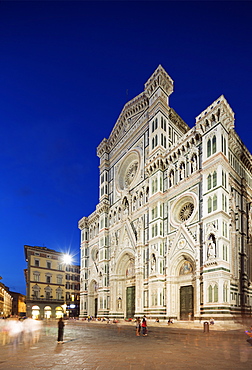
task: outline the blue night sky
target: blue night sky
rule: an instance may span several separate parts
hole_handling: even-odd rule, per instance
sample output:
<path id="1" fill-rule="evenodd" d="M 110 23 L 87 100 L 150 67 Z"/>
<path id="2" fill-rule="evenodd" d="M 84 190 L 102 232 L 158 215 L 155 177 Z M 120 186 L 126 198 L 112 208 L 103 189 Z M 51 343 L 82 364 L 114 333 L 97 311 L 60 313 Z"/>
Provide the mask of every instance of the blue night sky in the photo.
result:
<path id="1" fill-rule="evenodd" d="M 79 264 L 79 251 L 80 237 L 77 225 L 79 219 L 93 212 L 98 202 L 98 169 L 99 161 L 96 155 L 96 148 L 104 137 L 108 137 L 125 103 L 143 91 L 144 84 L 160 63 L 174 80 L 175 90 L 170 99 L 170 104 L 191 128 L 194 124 L 196 116 L 223 93 L 235 113 L 237 131 L 246 146 L 252 151 L 250 119 L 252 75 L 251 71 L 252 59 L 252 3 L 244 1 L 180 2 L 160 1 L 89 1 L 41 1 L 0 1 L 0 120 L 1 128 L 0 143 L 1 147 L 0 160 L 0 237 L 1 241 L 0 274 L 3 278 L 2 282 L 12 290 L 25 294 L 25 283 L 23 270 L 26 266 L 23 245 L 35 245 L 75 254 L 75 262 Z"/>

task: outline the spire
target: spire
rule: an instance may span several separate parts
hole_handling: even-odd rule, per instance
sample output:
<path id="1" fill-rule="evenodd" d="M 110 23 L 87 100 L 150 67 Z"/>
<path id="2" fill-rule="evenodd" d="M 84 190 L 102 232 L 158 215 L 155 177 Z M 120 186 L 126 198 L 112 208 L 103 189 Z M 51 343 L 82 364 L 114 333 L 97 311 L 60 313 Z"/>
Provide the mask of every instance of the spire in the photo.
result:
<path id="1" fill-rule="evenodd" d="M 173 91 L 173 81 L 161 65 L 160 64 L 145 84 L 144 86 L 145 88 L 144 90 L 146 95 L 149 97 L 159 88 L 163 88 L 162 89 L 166 94 L 168 97 Z"/>

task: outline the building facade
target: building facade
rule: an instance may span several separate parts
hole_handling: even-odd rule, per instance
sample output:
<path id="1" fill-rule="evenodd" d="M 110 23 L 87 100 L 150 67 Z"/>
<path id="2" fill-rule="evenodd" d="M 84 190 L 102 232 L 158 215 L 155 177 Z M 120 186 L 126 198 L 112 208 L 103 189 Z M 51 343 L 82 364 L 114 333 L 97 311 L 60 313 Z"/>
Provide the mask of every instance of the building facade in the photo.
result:
<path id="1" fill-rule="evenodd" d="M 10 294 L 12 298 L 12 315 L 15 316 L 23 317 L 26 316 L 26 296 L 20 293 L 10 291 Z"/>
<path id="2" fill-rule="evenodd" d="M 80 266 L 68 266 L 64 261 L 64 254 L 45 247 L 30 246 L 26 245 L 24 247 L 27 265 L 27 269 L 25 270 L 26 288 L 26 306 L 27 316 L 39 319 L 59 318 L 68 315 L 70 310 L 67 310 L 67 303 L 74 293 L 76 298 L 79 293 L 79 286 L 78 277 L 75 280 L 74 290 L 72 286 L 68 286 L 70 278 L 67 270 L 75 268 L 76 272 L 75 276 L 78 276 L 79 267 Z"/>
<path id="3" fill-rule="evenodd" d="M 9 291 L 9 288 L 4 285 L 4 284 L 0 282 L 0 317 L 6 318 L 12 315 L 12 297 Z"/>
<path id="4" fill-rule="evenodd" d="M 78 317 L 79 315 L 80 290 L 80 266 L 74 265 L 67 265 L 65 269 L 66 269 L 66 273 L 65 277 L 66 279 L 65 290 L 66 312 L 67 316 L 70 317 Z"/>
<path id="5" fill-rule="evenodd" d="M 97 154 L 100 159 L 100 192 L 99 203 L 92 214 L 81 219 L 78 225 L 81 232 L 81 299 L 80 317 L 88 315 L 124 318 L 144 315 L 148 317 L 171 318 L 178 320 L 199 320 L 212 317 L 230 320 L 239 315 L 250 315 L 252 302 L 252 267 L 251 263 L 252 219 L 252 200 L 251 155 L 234 129 L 234 113 L 223 95 L 206 108 L 196 119 L 194 127 L 190 128 L 169 105 L 169 97 L 173 90 L 173 81 L 160 65 L 144 85 L 144 91 L 125 105 L 108 139 L 104 139 L 97 148 Z"/>

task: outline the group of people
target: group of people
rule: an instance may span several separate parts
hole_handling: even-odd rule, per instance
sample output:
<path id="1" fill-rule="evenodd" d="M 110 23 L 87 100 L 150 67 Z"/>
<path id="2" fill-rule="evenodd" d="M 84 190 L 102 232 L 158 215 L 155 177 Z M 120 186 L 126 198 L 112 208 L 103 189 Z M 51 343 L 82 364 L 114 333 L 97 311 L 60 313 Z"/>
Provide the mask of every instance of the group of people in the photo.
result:
<path id="1" fill-rule="evenodd" d="M 136 323 L 136 335 L 139 336 L 141 335 L 141 328 L 142 330 L 142 334 L 143 336 L 147 336 L 147 321 L 146 316 L 143 316 L 142 320 L 138 317 L 137 316 Z"/>
<path id="2" fill-rule="evenodd" d="M 23 320 L 16 318 L 7 318 L 9 319 L 0 320 L 0 341 L 3 345 L 8 344 L 12 344 L 14 348 L 21 342 L 26 346 L 31 345 L 35 343 L 39 340 L 41 328 L 42 328 L 41 321 L 30 319 L 32 318 L 27 318 Z"/>

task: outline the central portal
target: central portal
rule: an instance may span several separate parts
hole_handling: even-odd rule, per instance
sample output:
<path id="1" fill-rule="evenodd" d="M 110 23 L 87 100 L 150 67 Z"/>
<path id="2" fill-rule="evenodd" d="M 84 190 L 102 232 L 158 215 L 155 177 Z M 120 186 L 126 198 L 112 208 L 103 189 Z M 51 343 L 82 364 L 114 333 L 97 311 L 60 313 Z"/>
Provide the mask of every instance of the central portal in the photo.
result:
<path id="1" fill-rule="evenodd" d="M 130 286 L 132 287 L 127 287 L 126 294 L 126 318 L 133 318 L 135 313 L 135 286 Z"/>
<path id="2" fill-rule="evenodd" d="M 182 286 L 180 289 L 180 320 L 189 320 L 193 319 L 194 314 L 193 299 L 193 286 L 191 285 L 187 286 Z"/>

